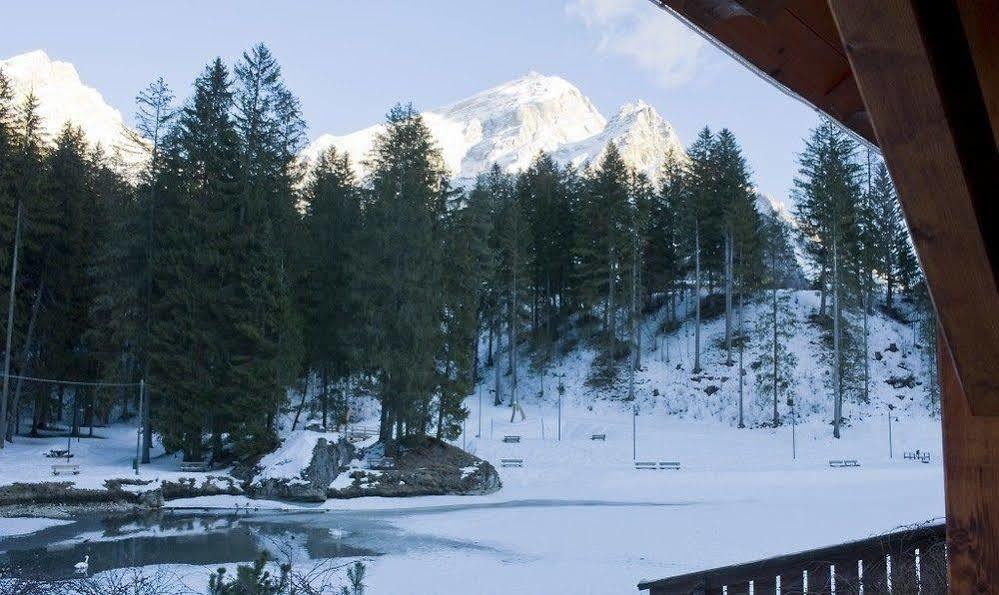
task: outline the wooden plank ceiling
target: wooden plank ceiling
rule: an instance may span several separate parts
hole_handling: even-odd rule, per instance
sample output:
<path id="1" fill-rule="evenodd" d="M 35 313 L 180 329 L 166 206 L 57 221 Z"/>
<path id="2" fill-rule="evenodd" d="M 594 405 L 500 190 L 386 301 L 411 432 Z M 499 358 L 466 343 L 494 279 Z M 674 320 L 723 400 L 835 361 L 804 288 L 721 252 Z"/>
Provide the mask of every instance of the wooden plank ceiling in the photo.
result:
<path id="1" fill-rule="evenodd" d="M 876 144 L 875 136 L 840 37 L 825 0 L 651 0 L 656 4 L 683 18 L 706 34 L 738 54 L 760 71 L 843 124 L 870 142 Z"/>

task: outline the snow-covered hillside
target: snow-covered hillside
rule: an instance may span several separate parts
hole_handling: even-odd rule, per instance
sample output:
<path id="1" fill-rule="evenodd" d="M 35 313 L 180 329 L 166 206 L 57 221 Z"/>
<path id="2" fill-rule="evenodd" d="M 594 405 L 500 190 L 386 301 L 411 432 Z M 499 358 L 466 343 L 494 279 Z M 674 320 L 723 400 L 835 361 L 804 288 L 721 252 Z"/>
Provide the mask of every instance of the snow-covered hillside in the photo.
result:
<path id="1" fill-rule="evenodd" d="M 724 316 L 703 321 L 701 337 L 701 373 L 693 374 L 694 337 L 692 316 L 683 320 L 679 329 L 664 335 L 657 332 L 666 314 L 665 310 L 646 319 L 642 326 L 642 369 L 636 373 L 636 404 L 641 412 L 736 425 L 738 419 L 739 371 L 737 350 L 733 349 L 733 366 L 725 365 Z M 932 415 L 927 392 L 926 348 L 914 340 L 912 327 L 877 313 L 869 317 L 870 403 L 847 397 L 843 407 L 846 424 L 874 417 L 884 418 L 890 404 L 898 418 L 925 419 Z M 792 386 L 799 421 L 832 421 L 832 392 L 828 384 L 830 372 L 828 348 L 823 345 L 823 330 L 808 319 L 819 310 L 818 291 L 789 291 L 788 304 L 797 325 L 788 346 L 797 359 Z M 544 378 L 528 365 L 530 358 L 526 353 L 519 374 L 519 395 L 524 402 L 555 402 L 559 381 L 565 386 L 565 398 L 580 406 L 599 401 L 617 401 L 622 408 L 628 409 L 626 365 L 620 365 L 616 379 L 609 383 L 594 383 L 596 351 L 582 343 L 545 372 Z M 768 424 L 772 418 L 772 394 L 763 394 L 756 385 L 757 361 L 770 344 L 756 333 L 757 319 L 770 311 L 767 303 L 747 303 L 745 327 L 750 340 L 744 352 L 744 422 L 750 427 Z M 494 370 L 488 368 L 479 388 L 489 396 L 494 389 Z M 501 384 L 503 396 L 508 399 L 510 379 L 503 357 Z M 786 419 L 789 409 L 782 395 L 778 407 L 782 419 Z M 691 310 L 693 303 L 682 304 L 680 312 Z M 858 319 L 856 333 L 861 332 Z"/>
<path id="2" fill-rule="evenodd" d="M 599 158 L 609 142 L 617 144 L 628 164 L 656 179 L 669 149 L 684 155 L 682 144 L 672 127 L 653 107 L 641 101 L 623 106 L 609 122 L 576 87 L 562 78 L 531 73 L 442 108 L 424 112 L 423 116 L 441 147 L 446 164 L 459 183 L 466 183 L 495 163 L 508 172 L 516 172 L 527 167 L 540 150 L 548 152 L 561 162 L 581 167 Z M 376 125 L 343 136 L 321 135 L 302 152 L 303 160 L 310 161 L 331 145 L 349 153 L 356 168 L 364 175 L 363 160 L 383 125 Z"/>
<path id="3" fill-rule="evenodd" d="M 141 161 L 142 152 L 131 139 L 121 113 L 105 101 L 100 92 L 84 83 L 74 66 L 68 62 L 52 60 L 44 51 L 37 50 L 0 61 L 0 67 L 12 83 L 15 101 L 20 103 L 32 92 L 38 100 L 44 136 L 51 142 L 68 121 L 82 129 L 88 142 L 94 146 L 99 145 L 107 152 L 120 151 L 121 158 L 127 165 Z"/>

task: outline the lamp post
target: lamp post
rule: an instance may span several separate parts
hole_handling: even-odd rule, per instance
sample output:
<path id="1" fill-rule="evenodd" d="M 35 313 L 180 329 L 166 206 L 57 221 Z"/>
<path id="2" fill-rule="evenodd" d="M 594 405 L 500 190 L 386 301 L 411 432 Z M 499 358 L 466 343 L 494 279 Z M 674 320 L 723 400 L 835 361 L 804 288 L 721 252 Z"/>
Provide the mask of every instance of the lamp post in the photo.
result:
<path id="1" fill-rule="evenodd" d="M 140 379 L 139 386 L 139 405 L 137 417 L 136 442 L 136 454 L 134 466 L 135 474 L 139 474 L 140 451 L 141 445 L 141 439 L 143 428 L 144 396 L 144 379 Z"/>
<path id="2" fill-rule="evenodd" d="M 892 424 L 892 415 L 893 405 L 889 404 L 888 407 L 888 430 L 889 452 L 889 458 L 893 460 L 893 447 Z"/>
<path id="3" fill-rule="evenodd" d="M 637 459 L 637 420 L 638 408 L 636 404 L 633 408 L 633 461 Z"/>
<path id="4" fill-rule="evenodd" d="M 560 441 L 561 439 L 561 422 L 562 400 L 563 395 L 565 391 L 564 383 L 560 379 L 557 389 L 558 395 L 557 418 L 557 440 Z"/>

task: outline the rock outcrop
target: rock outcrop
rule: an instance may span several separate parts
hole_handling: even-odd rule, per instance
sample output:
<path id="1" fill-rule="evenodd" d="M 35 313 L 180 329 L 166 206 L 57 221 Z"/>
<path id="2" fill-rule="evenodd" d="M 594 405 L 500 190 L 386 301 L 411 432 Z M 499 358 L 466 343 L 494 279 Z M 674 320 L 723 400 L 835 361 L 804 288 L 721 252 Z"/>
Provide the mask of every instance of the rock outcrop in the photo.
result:
<path id="1" fill-rule="evenodd" d="M 371 469 L 367 462 L 382 458 L 381 444 L 377 444 L 364 453 L 364 459 L 354 460 L 348 470 L 329 487 L 327 494 L 330 498 L 349 498 L 365 496 L 397 497 L 431 495 L 477 495 L 488 494 L 499 490 L 502 486 L 498 473 L 490 463 L 444 442 L 429 437 L 418 441 L 408 442 L 399 446 L 399 455 L 393 458 L 394 468 Z"/>
<path id="2" fill-rule="evenodd" d="M 307 466 L 296 474 L 282 476 L 273 474 L 263 473 L 249 483 L 246 491 L 252 498 L 285 500 L 307 502 L 321 502 L 327 499 L 327 488 L 348 465 L 354 454 L 354 446 L 344 438 L 331 442 L 320 436 L 315 442 L 310 461 Z"/>

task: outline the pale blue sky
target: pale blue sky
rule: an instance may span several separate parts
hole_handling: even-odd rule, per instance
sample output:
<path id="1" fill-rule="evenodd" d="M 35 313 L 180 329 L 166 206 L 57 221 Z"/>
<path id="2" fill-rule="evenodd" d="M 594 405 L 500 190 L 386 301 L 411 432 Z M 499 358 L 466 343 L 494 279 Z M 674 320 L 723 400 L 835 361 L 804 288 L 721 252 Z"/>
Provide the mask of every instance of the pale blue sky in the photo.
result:
<path id="1" fill-rule="evenodd" d="M 100 90 L 106 100 L 131 118 L 135 93 L 155 76 L 164 76 L 180 98 L 186 96 L 193 78 L 216 54 L 231 63 L 242 51 L 258 41 L 266 42 L 279 59 L 289 86 L 301 98 L 311 139 L 325 132 L 343 134 L 379 121 L 389 106 L 398 101 L 412 101 L 420 109 L 437 107 L 533 70 L 569 79 L 609 118 L 622 103 L 644 98 L 674 125 L 686 145 L 703 125 L 731 128 L 741 142 L 760 189 L 783 200 L 789 190 L 803 137 L 817 122 L 817 114 L 773 88 L 701 40 L 646 0 L 284 0 L 174 0 L 168 3 L 118 0 L 36 0 L 4 6 L 4 35 L 0 37 L 0 58 L 42 48 L 53 58 L 74 62 L 84 82 Z"/>

